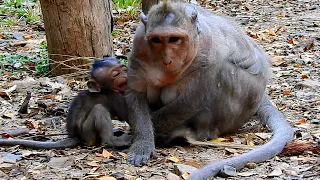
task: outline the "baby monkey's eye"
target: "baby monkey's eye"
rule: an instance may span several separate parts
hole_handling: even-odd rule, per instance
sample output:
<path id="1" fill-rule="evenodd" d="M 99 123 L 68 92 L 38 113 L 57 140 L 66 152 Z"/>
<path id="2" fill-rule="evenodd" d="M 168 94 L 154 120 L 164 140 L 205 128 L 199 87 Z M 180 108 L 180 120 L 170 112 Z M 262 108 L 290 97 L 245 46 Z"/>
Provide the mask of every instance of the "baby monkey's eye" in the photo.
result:
<path id="1" fill-rule="evenodd" d="M 117 71 L 113 71 L 111 75 L 113 76 L 111 77 L 115 77 L 119 75 L 120 73 Z"/>
<path id="2" fill-rule="evenodd" d="M 127 67 L 123 67 L 123 71 L 126 72 L 128 71 Z"/>

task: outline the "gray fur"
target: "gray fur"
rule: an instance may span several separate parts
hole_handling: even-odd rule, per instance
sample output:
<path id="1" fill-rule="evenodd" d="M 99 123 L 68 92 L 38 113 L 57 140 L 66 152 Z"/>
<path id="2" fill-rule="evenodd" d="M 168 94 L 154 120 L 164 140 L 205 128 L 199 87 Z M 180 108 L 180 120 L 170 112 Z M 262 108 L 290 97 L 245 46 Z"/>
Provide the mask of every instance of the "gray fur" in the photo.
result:
<path id="1" fill-rule="evenodd" d="M 134 143 L 130 150 L 129 161 L 133 164 L 138 165 L 146 163 L 147 159 L 154 151 L 154 140 L 153 127 L 157 138 L 162 136 L 162 142 L 171 140 L 178 136 L 183 136 L 183 129 L 186 135 L 190 135 L 199 140 L 216 138 L 223 135 L 237 131 L 245 123 L 256 113 L 261 117 L 261 122 L 267 124 L 275 134 L 271 141 L 260 148 L 242 155 L 206 166 L 191 175 L 189 179 L 204 179 L 216 175 L 224 165 L 230 165 L 240 169 L 248 162 L 262 162 L 280 153 L 286 143 L 291 141 L 294 132 L 277 109 L 273 107 L 265 92 L 270 73 L 269 60 L 261 48 L 235 25 L 225 18 L 215 15 L 210 12 L 199 7 L 187 4 L 174 3 L 167 6 L 157 5 L 150 10 L 147 24 L 139 27 L 134 38 L 132 54 L 129 61 L 128 84 L 131 89 L 126 95 L 129 108 L 129 121 L 133 126 L 135 136 Z M 164 56 L 157 54 L 160 49 L 154 50 L 147 38 L 150 33 L 153 37 L 157 35 L 165 41 L 171 33 L 175 36 L 179 33 L 183 34 L 187 32 L 189 41 L 183 42 L 188 44 L 189 49 L 179 50 L 173 52 L 168 48 L 164 50 Z M 158 83 L 158 79 L 166 78 L 171 71 L 161 63 L 170 55 L 178 59 L 171 59 L 177 67 L 184 67 L 188 62 L 188 58 L 192 58 L 191 63 L 173 83 L 166 84 Z M 184 51 L 188 53 L 185 60 L 179 53 L 185 55 Z M 168 20 L 168 14 L 174 14 L 174 16 L 170 15 Z"/>

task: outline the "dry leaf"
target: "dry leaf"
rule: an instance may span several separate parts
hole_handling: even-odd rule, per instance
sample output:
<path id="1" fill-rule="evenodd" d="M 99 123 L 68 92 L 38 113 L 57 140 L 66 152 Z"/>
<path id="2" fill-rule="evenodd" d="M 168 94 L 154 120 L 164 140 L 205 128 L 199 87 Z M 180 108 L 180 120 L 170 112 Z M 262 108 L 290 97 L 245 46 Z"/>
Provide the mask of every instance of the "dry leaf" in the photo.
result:
<path id="1" fill-rule="evenodd" d="M 285 16 L 285 12 L 284 14 L 283 12 L 279 14 L 279 18 L 284 18 Z"/>
<path id="2" fill-rule="evenodd" d="M 210 142 L 228 142 L 228 139 L 222 138 L 218 138 L 210 140 Z"/>
<path id="3" fill-rule="evenodd" d="M 100 180 L 118 180 L 116 178 L 108 176 L 103 176 L 96 179 Z"/>
<path id="4" fill-rule="evenodd" d="M 28 40 L 32 38 L 33 36 L 30 34 L 28 34 L 24 36 L 24 39 Z"/>
<path id="5" fill-rule="evenodd" d="M 93 161 L 91 162 L 87 162 L 87 165 L 95 167 L 99 167 L 100 165 L 96 163 L 98 162 Z"/>
<path id="6" fill-rule="evenodd" d="M 7 114 L 3 114 L 2 117 L 5 118 L 10 118 L 11 119 L 15 117 L 15 114 L 13 113 L 5 113 Z"/>
<path id="7" fill-rule="evenodd" d="M 280 176 L 282 174 L 282 170 L 278 167 L 277 167 L 269 174 L 267 175 L 269 176 L 273 176 L 271 177 Z"/>
<path id="8" fill-rule="evenodd" d="M 109 159 L 114 159 L 117 157 L 115 156 L 106 150 L 104 148 L 103 151 L 102 156 Z"/>
<path id="9" fill-rule="evenodd" d="M 283 57 L 277 56 L 272 58 L 273 65 L 278 66 L 279 66 L 285 62 L 285 59 Z"/>
<path id="10" fill-rule="evenodd" d="M 298 44 L 293 40 L 295 39 L 289 39 L 288 42 L 290 44 L 294 44 L 292 45 Z"/>
<path id="11" fill-rule="evenodd" d="M 312 142 L 307 142 L 300 141 L 296 142 L 292 142 L 287 144 L 283 150 L 281 154 L 287 156 L 294 156 L 301 155 L 305 152 L 314 149 Z"/>
<path id="12" fill-rule="evenodd" d="M 118 154 L 122 156 L 123 158 L 127 159 L 128 157 L 128 155 L 127 154 L 122 152 L 118 152 Z"/>
<path id="13" fill-rule="evenodd" d="M 240 172 L 242 173 L 238 173 L 238 175 L 243 177 L 247 177 L 258 174 L 254 172 Z"/>
<path id="14" fill-rule="evenodd" d="M 170 157 L 167 159 L 175 163 L 178 163 L 179 161 L 178 157 L 174 156 Z"/>
<path id="15" fill-rule="evenodd" d="M 98 156 L 93 159 L 96 161 L 100 161 L 98 162 L 103 161 L 104 157 L 102 157 Z"/>
<path id="16" fill-rule="evenodd" d="M 303 79 L 307 79 L 309 77 L 305 74 L 302 74 L 301 77 Z"/>
<path id="17" fill-rule="evenodd" d="M 245 136 L 246 144 L 250 146 L 254 146 L 254 144 L 252 138 L 253 135 L 251 134 L 246 134 Z"/>
<path id="18" fill-rule="evenodd" d="M 183 179 L 186 179 L 184 180 L 188 179 L 189 175 L 190 177 L 190 173 L 189 172 L 185 172 L 185 173 L 181 175 Z"/>
<path id="19" fill-rule="evenodd" d="M 291 95 L 291 91 L 289 90 L 283 90 L 283 94 L 286 95 Z"/>
<path id="20" fill-rule="evenodd" d="M 227 148 L 225 148 L 226 151 L 233 154 L 238 154 L 239 151 L 235 149 Z"/>
<path id="21" fill-rule="evenodd" d="M 272 36 L 276 36 L 276 33 L 273 31 L 275 30 L 269 29 L 269 35 Z"/>
<path id="22" fill-rule="evenodd" d="M 91 173 L 95 173 L 100 167 L 93 167 L 92 170 L 91 168 L 89 172 Z"/>
<path id="23" fill-rule="evenodd" d="M 300 119 L 297 123 L 298 124 L 306 124 L 308 122 L 304 119 Z"/>

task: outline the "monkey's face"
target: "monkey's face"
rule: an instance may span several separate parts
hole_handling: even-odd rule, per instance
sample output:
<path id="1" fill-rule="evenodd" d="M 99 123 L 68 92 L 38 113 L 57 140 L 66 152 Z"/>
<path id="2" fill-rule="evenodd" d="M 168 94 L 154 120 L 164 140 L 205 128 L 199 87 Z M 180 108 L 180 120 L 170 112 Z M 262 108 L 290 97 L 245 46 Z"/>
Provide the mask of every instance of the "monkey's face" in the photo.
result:
<path id="1" fill-rule="evenodd" d="M 118 66 L 111 68 L 108 73 L 108 79 L 110 83 L 112 89 L 116 91 L 123 92 L 127 89 L 127 67 L 124 65 L 118 65 Z"/>
<path id="2" fill-rule="evenodd" d="M 162 87 L 172 83 L 176 82 L 181 75 L 189 66 L 192 62 L 196 54 L 195 43 L 188 33 L 184 30 L 176 27 L 172 28 L 168 27 L 163 28 L 159 27 L 146 35 L 148 45 L 152 55 L 152 59 L 154 59 L 153 65 L 157 67 L 151 69 L 157 69 L 158 73 L 156 74 L 150 74 L 151 81 L 155 86 Z"/>
<path id="3" fill-rule="evenodd" d="M 126 65 L 118 64 L 111 67 L 107 66 L 102 67 L 95 69 L 92 78 L 87 84 L 91 92 L 101 92 L 101 89 L 106 89 L 113 90 L 119 92 L 124 92 L 127 88 L 127 69 Z"/>

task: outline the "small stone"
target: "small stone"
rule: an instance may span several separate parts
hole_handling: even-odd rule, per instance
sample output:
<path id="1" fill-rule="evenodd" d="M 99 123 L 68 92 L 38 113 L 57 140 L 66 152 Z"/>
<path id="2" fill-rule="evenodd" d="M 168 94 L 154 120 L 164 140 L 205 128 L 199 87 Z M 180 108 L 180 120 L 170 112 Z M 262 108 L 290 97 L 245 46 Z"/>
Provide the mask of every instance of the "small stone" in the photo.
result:
<path id="1" fill-rule="evenodd" d="M 166 178 L 169 180 L 181 180 L 181 179 L 178 175 L 171 173 L 169 173 Z"/>
<path id="2" fill-rule="evenodd" d="M 246 166 L 247 168 L 252 169 L 256 168 L 258 166 L 256 165 L 258 164 L 254 163 L 250 162 L 252 163 L 247 163 Z"/>
<path id="3" fill-rule="evenodd" d="M 178 175 L 181 175 L 187 172 L 190 173 L 191 173 L 196 170 L 198 169 L 192 166 L 181 164 L 174 164 L 174 173 Z"/>
<path id="4" fill-rule="evenodd" d="M 73 162 L 72 158 L 68 157 L 54 157 L 52 158 L 51 158 L 48 164 L 51 168 L 63 168 L 69 166 L 70 166 L 74 163 Z"/>
<path id="5" fill-rule="evenodd" d="M 219 176 L 225 178 L 232 176 L 235 177 L 233 176 L 237 176 L 237 173 L 235 168 L 231 166 L 225 165 L 221 171 L 220 172 Z"/>

